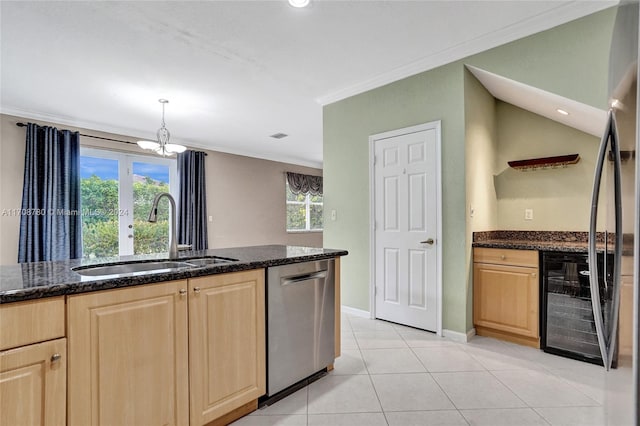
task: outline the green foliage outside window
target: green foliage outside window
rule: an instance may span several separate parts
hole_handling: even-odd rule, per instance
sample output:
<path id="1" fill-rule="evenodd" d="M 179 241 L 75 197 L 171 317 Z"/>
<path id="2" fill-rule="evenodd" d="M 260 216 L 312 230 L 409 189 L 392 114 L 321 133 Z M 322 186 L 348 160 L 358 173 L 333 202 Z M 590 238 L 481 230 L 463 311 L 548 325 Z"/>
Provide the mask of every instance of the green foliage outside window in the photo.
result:
<path id="1" fill-rule="evenodd" d="M 288 183 L 286 185 L 286 203 L 287 231 L 321 231 L 323 228 L 323 195 L 295 194 L 290 190 Z"/>
<path id="2" fill-rule="evenodd" d="M 169 213 L 169 203 L 165 198 L 160 201 L 158 211 L 158 220 L 155 224 L 147 221 L 153 200 L 156 194 L 163 192 L 169 192 L 169 185 L 147 178 L 142 182 L 133 182 L 134 212 L 120 210 L 118 202 L 118 180 L 104 180 L 94 175 L 88 178 L 81 179 L 83 258 L 118 256 L 119 252 L 119 220 L 121 216 L 133 215 L 134 254 L 143 254 L 163 252 L 168 251 Z"/>

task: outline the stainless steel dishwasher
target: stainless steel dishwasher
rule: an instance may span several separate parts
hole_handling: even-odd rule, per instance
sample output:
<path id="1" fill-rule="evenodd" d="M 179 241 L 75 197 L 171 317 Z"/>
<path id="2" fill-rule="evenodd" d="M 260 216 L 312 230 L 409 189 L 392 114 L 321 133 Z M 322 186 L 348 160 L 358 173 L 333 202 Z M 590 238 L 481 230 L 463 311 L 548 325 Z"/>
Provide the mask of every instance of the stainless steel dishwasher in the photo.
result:
<path id="1" fill-rule="evenodd" d="M 292 264 L 268 268 L 267 278 L 267 395 L 271 396 L 322 370 L 334 362 L 335 356 L 334 340 L 335 260 L 325 260 Z"/>

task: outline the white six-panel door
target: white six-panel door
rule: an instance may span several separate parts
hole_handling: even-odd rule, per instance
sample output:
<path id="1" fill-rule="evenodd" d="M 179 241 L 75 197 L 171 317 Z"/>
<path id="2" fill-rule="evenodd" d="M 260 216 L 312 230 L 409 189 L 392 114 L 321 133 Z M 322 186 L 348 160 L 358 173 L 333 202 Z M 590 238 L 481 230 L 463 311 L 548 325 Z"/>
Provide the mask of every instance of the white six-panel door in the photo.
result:
<path id="1" fill-rule="evenodd" d="M 437 255 L 438 203 L 438 152 L 439 126 L 435 122 L 433 128 L 373 140 L 374 159 L 373 182 L 374 207 L 375 317 L 431 331 L 438 331 L 438 259 Z"/>

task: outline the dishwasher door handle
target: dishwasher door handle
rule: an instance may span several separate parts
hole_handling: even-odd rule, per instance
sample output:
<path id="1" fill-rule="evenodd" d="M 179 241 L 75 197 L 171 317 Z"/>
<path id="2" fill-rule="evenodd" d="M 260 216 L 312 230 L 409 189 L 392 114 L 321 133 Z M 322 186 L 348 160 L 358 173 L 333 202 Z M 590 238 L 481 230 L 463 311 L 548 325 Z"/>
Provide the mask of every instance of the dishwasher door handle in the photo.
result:
<path id="1" fill-rule="evenodd" d="M 281 279 L 281 286 L 289 285 L 301 282 L 317 279 L 322 279 L 326 278 L 327 271 L 320 271 L 317 272 L 301 275 L 290 277 L 285 278 Z"/>

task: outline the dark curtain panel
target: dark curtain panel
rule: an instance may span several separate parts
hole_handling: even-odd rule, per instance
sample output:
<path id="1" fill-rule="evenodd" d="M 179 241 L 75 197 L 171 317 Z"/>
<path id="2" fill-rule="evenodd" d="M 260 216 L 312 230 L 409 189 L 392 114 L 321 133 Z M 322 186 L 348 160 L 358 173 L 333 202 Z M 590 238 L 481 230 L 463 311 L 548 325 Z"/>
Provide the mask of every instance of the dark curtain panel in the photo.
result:
<path id="1" fill-rule="evenodd" d="M 194 250 L 208 249 L 205 171 L 205 152 L 187 150 L 177 156 L 178 166 L 179 189 L 177 221 L 178 219 L 178 243 L 183 244 L 190 244 Z"/>
<path id="2" fill-rule="evenodd" d="M 20 227 L 18 262 L 30 262 L 71 259 L 81 257 L 82 244 L 81 237 L 80 187 L 79 174 L 79 133 L 29 123 L 27 127 L 23 194 Z"/>
<path id="3" fill-rule="evenodd" d="M 304 194 L 309 193 L 313 195 L 321 195 L 323 192 L 323 178 L 320 176 L 314 176 L 301 174 L 290 172 L 286 172 L 287 180 L 291 191 L 295 194 L 303 193 Z"/>

